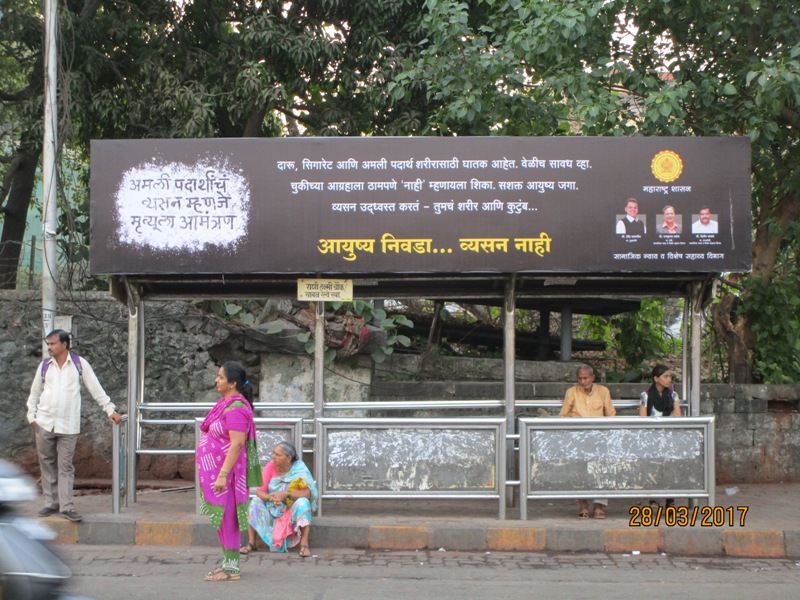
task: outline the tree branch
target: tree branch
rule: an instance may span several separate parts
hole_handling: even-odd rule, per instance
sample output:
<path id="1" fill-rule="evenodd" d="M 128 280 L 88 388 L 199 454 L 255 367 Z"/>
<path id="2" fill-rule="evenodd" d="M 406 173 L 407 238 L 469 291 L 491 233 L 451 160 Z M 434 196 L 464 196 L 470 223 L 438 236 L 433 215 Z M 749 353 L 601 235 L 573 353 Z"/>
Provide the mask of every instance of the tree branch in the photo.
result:
<path id="1" fill-rule="evenodd" d="M 95 14 L 99 8 L 103 0 L 87 0 L 80 12 L 79 18 L 81 21 L 85 21 L 91 19 Z"/>
<path id="2" fill-rule="evenodd" d="M 10 165 L 0 185 L 0 213 L 4 214 L 8 211 L 5 206 L 2 206 L 10 190 L 11 184 L 15 175 L 20 168 L 21 160 L 20 155 L 16 154 L 10 162 Z"/>
<path id="3" fill-rule="evenodd" d="M 738 283 L 737 283 L 730 279 L 718 275 L 718 280 L 724 285 L 728 287 L 732 288 L 738 291 L 742 292 L 744 291 L 744 287 Z"/>
<path id="4" fill-rule="evenodd" d="M 786 106 L 781 109 L 780 115 L 783 120 L 791 127 L 795 130 L 800 132 L 800 115 L 797 111 L 793 110 Z"/>
<path id="5" fill-rule="evenodd" d="M 255 109 L 250 112 L 243 134 L 243 137 L 260 137 L 261 129 L 266 113 L 266 111 L 262 109 Z"/>
<path id="6" fill-rule="evenodd" d="M 36 90 L 32 84 L 31 84 L 16 92 L 6 92 L 0 89 L 0 101 L 10 103 L 16 103 L 28 100 L 40 94 L 42 90 Z"/>

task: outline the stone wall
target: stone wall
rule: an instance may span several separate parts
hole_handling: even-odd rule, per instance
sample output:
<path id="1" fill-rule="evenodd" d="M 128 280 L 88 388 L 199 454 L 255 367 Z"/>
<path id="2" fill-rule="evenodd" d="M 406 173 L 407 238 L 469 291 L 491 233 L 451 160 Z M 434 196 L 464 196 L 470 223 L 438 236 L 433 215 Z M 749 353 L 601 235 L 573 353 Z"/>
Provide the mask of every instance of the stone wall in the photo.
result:
<path id="1" fill-rule="evenodd" d="M 217 318 L 202 314 L 189 302 L 148 302 L 145 307 L 146 325 L 145 397 L 147 401 L 211 402 L 217 399 L 213 381 L 220 364 L 228 360 L 241 360 L 256 388 L 257 401 L 312 401 L 311 359 L 306 356 L 266 355 L 250 350 L 242 334 Z M 800 386 L 702 385 L 702 413 L 716 415 L 716 467 L 718 482 L 800 482 Z M 339 367 L 325 372 L 329 400 L 477 398 L 502 398 L 502 361 L 495 359 L 442 359 L 423 363 L 419 357 L 401 356 L 374 368 L 362 360 L 358 368 Z M 25 417 L 29 389 L 41 355 L 41 299 L 39 293 L 0 291 L 0 455 L 37 474 L 38 468 L 32 433 Z M 105 389 L 120 410 L 127 412 L 127 308 L 104 293 L 76 293 L 59 298 L 58 315 L 74 314 L 77 351 L 91 363 Z M 75 461 L 78 478 L 109 478 L 111 471 L 111 427 L 91 398 L 84 397 L 82 428 Z M 575 364 L 520 362 L 517 367 L 517 397 L 524 399 L 559 399 L 572 381 Z M 139 463 L 139 479 L 194 479 L 193 456 L 141 456 Z M 194 446 L 194 426 L 164 427 L 147 427 L 143 434 L 147 447 L 190 448 Z M 613 398 L 634 399 L 643 388 L 642 384 L 610 385 Z"/>
<path id="2" fill-rule="evenodd" d="M 707 385 L 701 387 L 701 412 L 716 415 L 716 474 L 718 482 L 800 482 L 800 385 Z"/>
<path id="3" fill-rule="evenodd" d="M 222 321 L 202 314 L 187 302 L 148 302 L 145 307 L 146 327 L 145 397 L 148 401 L 191 402 L 212 402 L 218 398 L 213 382 L 220 364 L 227 360 L 241 360 L 250 374 L 257 382 L 261 356 L 244 351 L 242 340 Z M 34 473 L 39 471 L 31 428 L 26 421 L 26 403 L 34 374 L 42 356 L 41 297 L 38 292 L 1 291 L 0 297 L 0 412 L 4 417 L 0 422 L 0 455 Z M 120 411 L 127 412 L 127 307 L 111 298 L 107 293 L 75 292 L 58 298 L 58 315 L 73 315 L 74 349 L 91 364 L 105 390 Z M 111 426 L 91 397 L 84 393 L 83 398 L 81 435 L 76 449 L 75 464 L 77 477 L 109 478 L 111 473 Z M 169 479 L 195 477 L 193 456 L 155 456 L 141 456 L 139 472 L 141 478 Z M 154 426 L 143 432 L 148 447 L 194 447 L 194 427 L 187 426 L 179 429 Z"/>

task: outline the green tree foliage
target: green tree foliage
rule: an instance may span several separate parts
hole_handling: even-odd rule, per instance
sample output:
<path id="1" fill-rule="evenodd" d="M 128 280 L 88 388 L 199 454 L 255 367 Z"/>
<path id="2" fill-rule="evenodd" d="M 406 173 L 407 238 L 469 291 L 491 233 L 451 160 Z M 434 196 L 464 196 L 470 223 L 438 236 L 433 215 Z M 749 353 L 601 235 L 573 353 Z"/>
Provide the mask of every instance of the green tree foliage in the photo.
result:
<path id="1" fill-rule="evenodd" d="M 58 138 L 87 153 L 90 138 L 312 135 L 748 135 L 752 140 L 754 254 L 752 279 L 764 289 L 787 286 L 787 297 L 798 297 L 797 278 L 783 279 L 788 271 L 775 266 L 796 256 L 798 237 L 792 232 L 800 213 L 800 23 L 795 3 L 772 0 L 659 0 L 305 0 L 301 1 L 147 0 L 131 3 L 70 0 L 59 5 L 60 110 L 62 130 Z M 4 0 L 0 34 L 0 123 L 2 134 L 4 236 L 0 240 L 0 270 L 12 275 L 17 265 L 12 253 L 28 206 L 41 138 L 42 22 L 38 1 Z M 775 298 L 747 285 L 719 321 L 731 324 L 731 377 L 737 381 L 751 380 L 753 364 L 771 359 L 757 353 L 755 320 Z M 784 372 L 784 365 L 777 370 L 796 380 L 800 372 Z M 775 370 L 758 367 L 759 377 Z"/>
<path id="2" fill-rule="evenodd" d="M 197 0 L 188 3 L 151 0 L 141 3 L 104 3 L 81 32 L 91 45 L 75 44 L 74 59 L 82 67 L 70 69 L 74 98 L 81 97 L 80 139 L 119 137 L 216 137 L 271 136 L 283 134 L 331 135 L 397 134 L 413 132 L 425 118 L 426 102 L 417 94 L 403 104 L 389 98 L 384 85 L 421 39 L 419 3 L 409 0 L 329 0 L 304 2 Z"/>
<path id="3" fill-rule="evenodd" d="M 15 6 L 6 0 L 3 5 L 3 18 L 0 22 L 0 105 L 0 166 L 2 173 L 0 180 L 0 213 L 3 219 L 3 230 L 0 236 L 0 288 L 14 288 L 17 266 L 19 260 L 30 201 L 33 192 L 37 165 L 43 137 L 42 118 L 42 95 L 44 90 L 43 65 L 41 50 L 42 22 L 37 3 L 27 1 Z"/>
<path id="4" fill-rule="evenodd" d="M 752 323 L 753 341 L 753 366 L 756 377 L 759 381 L 771 383 L 793 383 L 800 380 L 800 310 L 800 267 L 796 255 L 779 261 L 775 269 L 780 272 L 773 276 L 770 285 L 765 285 L 753 277 L 746 283 L 749 302 L 742 304 L 742 311 Z"/>
<path id="5" fill-rule="evenodd" d="M 610 317 L 585 317 L 582 321 L 582 331 L 595 339 L 603 340 L 623 362 L 626 371 L 607 374 L 610 380 L 639 381 L 649 369 L 649 365 L 653 360 L 670 353 L 675 353 L 676 349 L 669 327 L 670 319 L 665 310 L 666 304 L 663 299 L 651 298 L 642 300 L 640 310 L 636 312 L 624 313 Z"/>
<path id="6" fill-rule="evenodd" d="M 776 268 L 782 253 L 797 258 L 796 227 L 800 209 L 800 15 L 793 4 L 758 0 L 728 0 L 719 4 L 698 0 L 652 2 L 648 0 L 474 0 L 470 2 L 427 0 L 424 24 L 428 34 L 421 57 L 408 60 L 391 94 L 401 99 L 424 83 L 428 98 L 437 104 L 424 130 L 465 134 L 488 133 L 520 135 L 746 135 L 752 139 L 753 211 L 754 242 L 752 279 L 765 289 L 778 284 L 791 298 L 800 295 L 797 277 L 776 282 L 786 271 Z M 730 377 L 737 382 L 751 381 L 753 364 L 772 361 L 757 345 L 754 334 L 755 319 L 767 313 L 768 303 L 779 300 L 748 285 L 735 302 L 722 303 L 731 313 L 718 321 L 730 323 Z M 794 380 L 800 380 L 800 370 L 787 364 L 775 369 L 757 368 L 759 377 L 775 370 Z M 778 344 L 785 355 L 792 347 Z M 759 336 L 767 330 L 758 325 Z"/>
<path id="7" fill-rule="evenodd" d="M 271 136 L 286 135 L 403 135 L 417 133 L 428 117 L 429 104 L 421 90 L 402 101 L 391 97 L 386 86 L 408 56 L 417 52 L 424 33 L 420 27 L 422 7 L 418 0 L 313 0 L 297 2 L 243 0 L 236 2 L 222 0 L 111 2 L 78 0 L 58 3 L 59 140 L 86 158 L 91 139 Z M 3 18 L 0 22 L 0 152 L 4 171 L 0 204 L 4 218 L 0 252 L 0 286 L 14 287 L 19 250 L 41 150 L 43 74 L 41 2 L 30 0 L 3 0 Z"/>
<path id="8" fill-rule="evenodd" d="M 400 347 L 408 348 L 411 344 L 411 339 L 407 336 L 399 333 L 399 328 L 413 328 L 413 322 L 401 314 L 388 315 L 383 308 L 376 307 L 374 303 L 370 301 L 356 300 L 352 302 L 325 302 L 326 319 L 335 319 L 339 316 L 344 322 L 354 319 L 360 329 L 362 323 L 384 330 L 387 334 L 386 344 L 375 349 L 370 355 L 374 362 L 380 364 L 393 354 L 395 348 Z M 313 354 L 315 349 L 315 341 L 313 337 L 313 331 L 309 330 L 298 335 L 298 340 L 305 344 L 306 353 Z M 324 358 L 326 365 L 337 358 L 337 350 L 327 346 Z M 348 358 L 350 354 L 345 352 L 342 358 Z"/>

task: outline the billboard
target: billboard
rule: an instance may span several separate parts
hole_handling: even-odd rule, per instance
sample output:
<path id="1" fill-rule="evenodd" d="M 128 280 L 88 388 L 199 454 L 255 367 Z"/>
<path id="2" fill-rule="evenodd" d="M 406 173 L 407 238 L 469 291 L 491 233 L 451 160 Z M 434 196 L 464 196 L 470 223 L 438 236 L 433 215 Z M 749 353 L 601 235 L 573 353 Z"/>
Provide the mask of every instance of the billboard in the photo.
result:
<path id="1" fill-rule="evenodd" d="M 172 140 L 105 140 L 91 142 L 91 273 L 96 274 L 171 274 L 546 273 L 636 273 L 749 271 L 751 263 L 750 143 L 748 138 L 646 137 L 625 138 L 549 137 L 370 137 L 362 138 L 271 138 Z"/>

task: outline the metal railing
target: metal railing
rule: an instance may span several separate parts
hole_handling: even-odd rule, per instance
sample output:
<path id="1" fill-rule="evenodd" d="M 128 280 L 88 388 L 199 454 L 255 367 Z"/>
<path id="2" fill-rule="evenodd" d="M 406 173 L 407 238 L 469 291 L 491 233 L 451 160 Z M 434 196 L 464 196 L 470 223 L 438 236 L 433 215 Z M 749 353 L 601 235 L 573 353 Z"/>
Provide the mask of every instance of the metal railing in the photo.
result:
<path id="1" fill-rule="evenodd" d="M 502 411 L 505 403 L 501 400 L 482 399 L 478 400 L 442 400 L 359 402 L 331 402 L 324 406 L 324 413 L 332 414 L 348 411 L 375 411 L 486 410 L 495 409 Z M 193 415 L 209 412 L 215 403 L 146 403 L 139 406 L 140 417 L 138 421 L 136 455 L 193 455 L 195 448 L 147 448 L 142 446 L 142 426 L 159 426 L 194 425 L 197 417 L 192 416 L 181 418 L 148 418 L 146 414 L 159 413 L 182 413 Z M 261 415 L 271 412 L 291 413 L 284 418 L 299 416 L 306 422 L 312 422 L 313 403 L 258 403 L 254 404 L 254 414 Z M 563 401 L 559 399 L 544 399 L 542 400 L 520 400 L 515 403 L 515 408 L 545 408 L 549 409 L 560 408 Z M 638 406 L 638 400 L 616 400 L 614 404 L 616 408 L 634 408 Z M 315 434 L 305 434 L 303 439 L 313 439 Z M 308 453 L 313 451 L 305 448 L 304 452 Z"/>
<path id="2" fill-rule="evenodd" d="M 185 418 L 163 419 L 140 418 L 139 423 L 136 455 L 193 455 L 196 447 L 179 449 L 173 448 L 143 448 L 141 442 L 141 426 L 154 426 L 195 425 L 197 417 L 193 416 Z M 215 403 L 146 403 L 139 407 L 140 414 L 155 413 L 161 412 L 166 413 L 206 413 L 212 409 Z M 253 408 L 255 416 L 270 411 L 292 412 L 304 410 L 309 411 L 313 409 L 313 405 L 309 403 L 254 403 Z M 282 419 L 291 419 L 296 417 L 292 416 L 280 417 Z"/>
<path id="3" fill-rule="evenodd" d="M 262 465 L 271 460 L 271 451 L 279 441 L 288 441 L 299 449 L 302 437 L 303 418 L 291 418 L 270 419 L 258 417 L 254 419 L 256 428 L 256 442 L 258 451 L 259 461 Z M 195 503 L 196 513 L 200 514 L 202 505 L 199 475 L 195 468 Z M 193 422 L 195 426 L 195 449 L 199 443 L 202 433 L 200 427 L 204 419 L 196 418 Z"/>
<path id="4" fill-rule="evenodd" d="M 715 461 L 714 416 L 708 417 L 648 418 L 636 417 L 569 418 L 523 418 L 519 419 L 520 439 L 520 518 L 526 520 L 528 499 L 617 497 L 630 498 L 677 497 L 694 499 L 705 498 L 710 506 L 715 502 Z"/>
<path id="5" fill-rule="evenodd" d="M 473 400 L 415 400 L 348 402 L 331 402 L 324 405 L 323 416 L 315 421 L 313 417 L 314 404 L 310 402 L 294 403 L 254 403 L 258 435 L 266 436 L 270 428 L 276 429 L 306 454 L 314 454 L 320 491 L 319 514 L 321 514 L 322 500 L 345 497 L 401 498 L 410 496 L 424 498 L 458 497 L 463 498 L 497 498 L 500 504 L 499 515 L 504 519 L 510 488 L 520 487 L 520 505 L 525 507 L 526 499 L 537 497 L 526 493 L 525 478 L 514 479 L 507 469 L 515 463 L 515 454 L 520 452 L 520 473 L 523 473 L 522 434 L 505 432 L 498 423 L 507 423 L 504 417 L 505 401 L 497 399 Z M 355 429 L 374 429 L 389 423 L 397 423 L 409 428 L 433 424 L 438 430 L 445 426 L 473 425 L 480 422 L 484 426 L 498 427 L 497 440 L 503 450 L 495 450 L 496 486 L 491 493 L 485 491 L 459 491 L 452 493 L 408 491 L 396 494 L 387 489 L 374 493 L 358 490 L 344 494 L 326 486 L 330 455 L 325 439 L 320 437 L 335 425 Z M 139 419 L 136 429 L 136 455 L 194 455 L 199 437 L 199 424 L 202 420 L 198 413 L 205 415 L 215 403 L 159 403 L 143 403 L 139 408 Z M 142 446 L 142 427 L 191 426 L 195 427 L 195 445 L 191 448 L 148 448 Z M 497 416 L 445 418 L 416 418 L 388 419 L 384 417 L 355 417 L 346 419 L 328 416 L 344 412 L 429 411 L 460 411 L 497 411 Z M 124 480 L 125 427 L 115 426 L 115 444 L 120 444 L 114 459 L 115 470 L 114 481 L 118 493 L 114 494 L 114 509 L 118 514 L 121 501 L 127 506 L 127 497 Z M 559 397 L 530 400 L 517 400 L 514 404 L 515 420 L 520 423 L 519 432 L 529 417 L 519 417 L 520 412 L 538 408 L 559 409 L 563 402 Z M 614 400 L 616 409 L 636 409 L 639 405 L 639 399 Z M 177 418 L 151 418 L 154 413 L 173 414 Z M 196 485 L 196 508 L 200 510 L 199 486 Z M 584 419 L 571 419 L 571 423 L 589 425 Z M 538 421 L 561 420 L 554 417 L 549 417 Z M 281 416 L 263 416 L 277 411 Z M 314 426 L 313 432 L 303 433 L 304 429 L 309 432 L 310 424 Z M 263 461 L 269 460 L 268 456 L 262 456 Z"/>
<path id="6" fill-rule="evenodd" d="M 498 499 L 498 517 L 504 520 L 506 507 L 506 460 L 504 428 L 505 418 L 396 418 L 392 419 L 370 418 L 320 418 L 317 423 L 317 445 L 323 459 L 317 461 L 318 509 L 321 516 L 324 499 L 347 498 L 420 498 Z"/>

